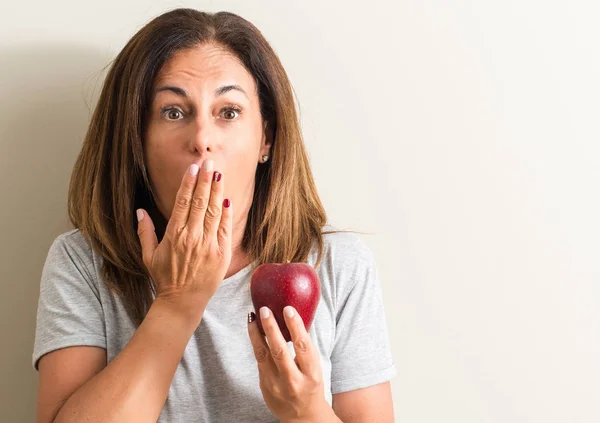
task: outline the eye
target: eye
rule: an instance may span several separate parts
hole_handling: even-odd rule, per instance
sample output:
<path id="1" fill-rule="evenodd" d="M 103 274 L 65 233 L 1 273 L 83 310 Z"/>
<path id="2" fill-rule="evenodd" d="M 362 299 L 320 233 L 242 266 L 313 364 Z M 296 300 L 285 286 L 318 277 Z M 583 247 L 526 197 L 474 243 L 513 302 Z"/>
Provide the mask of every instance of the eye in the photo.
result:
<path id="1" fill-rule="evenodd" d="M 228 106 L 224 108 L 223 108 L 221 112 L 221 116 L 226 120 L 235 120 L 241 113 L 241 109 L 238 107 L 232 106 Z"/>
<path id="2" fill-rule="evenodd" d="M 161 109 L 161 114 L 166 117 L 167 117 L 168 120 L 172 120 L 173 121 L 182 119 L 184 116 L 183 111 L 182 111 L 178 108 L 170 107 L 165 108 Z"/>

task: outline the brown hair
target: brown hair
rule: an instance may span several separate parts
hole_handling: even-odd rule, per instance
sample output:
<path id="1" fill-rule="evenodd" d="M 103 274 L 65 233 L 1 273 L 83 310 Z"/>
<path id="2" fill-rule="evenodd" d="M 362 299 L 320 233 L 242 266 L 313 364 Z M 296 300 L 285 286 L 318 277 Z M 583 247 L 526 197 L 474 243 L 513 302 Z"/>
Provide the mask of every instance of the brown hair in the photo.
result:
<path id="1" fill-rule="evenodd" d="M 257 264 L 268 262 L 305 261 L 314 244 L 318 250 L 317 266 L 323 251 L 322 229 L 326 222 L 326 213 L 318 196 L 302 138 L 291 85 L 284 69 L 276 54 L 258 29 L 245 19 L 228 12 L 206 13 L 191 9 L 176 9 L 155 18 L 135 34 L 115 59 L 107 75 L 81 150 L 71 176 L 68 199 L 68 212 L 71 223 L 83 233 L 103 259 L 102 276 L 107 285 L 121 296 L 133 322 L 140 324 L 152 301 L 153 287 L 147 270 L 143 264 L 134 211 L 140 207 L 152 210 L 154 203 L 143 153 L 143 137 L 147 112 L 151 102 L 151 91 L 156 75 L 166 60 L 179 50 L 210 43 L 222 46 L 237 56 L 256 80 L 262 116 L 272 135 L 271 160 L 257 167 L 255 189 L 242 243 L 243 248 Z M 163 235 L 166 222 L 163 216 L 155 212 L 154 220 L 159 241 Z"/>

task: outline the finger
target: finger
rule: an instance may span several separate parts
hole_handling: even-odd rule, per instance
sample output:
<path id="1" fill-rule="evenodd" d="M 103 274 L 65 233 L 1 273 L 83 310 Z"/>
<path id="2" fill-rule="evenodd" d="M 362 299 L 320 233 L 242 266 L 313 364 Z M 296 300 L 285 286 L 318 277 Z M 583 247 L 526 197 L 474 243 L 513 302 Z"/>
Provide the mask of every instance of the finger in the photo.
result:
<path id="1" fill-rule="evenodd" d="M 137 233 L 141 243 L 143 261 L 147 268 L 149 269 L 152 262 L 152 258 L 158 245 L 158 242 L 154 226 L 152 220 L 145 210 L 139 208 L 136 212 L 138 221 Z"/>
<path id="2" fill-rule="evenodd" d="M 216 238 L 221 218 L 223 202 L 223 193 L 224 183 L 222 180 L 222 174 L 218 172 L 214 172 L 211 184 L 210 193 L 210 197 L 204 221 L 204 232 L 211 240 Z"/>
<path id="3" fill-rule="evenodd" d="M 211 188 L 213 175 L 214 162 L 211 160 L 205 160 L 203 163 L 198 175 L 198 180 L 194 191 L 192 197 L 187 225 L 189 232 L 200 235 L 204 234 L 204 221 L 209 202 Z"/>
<path id="4" fill-rule="evenodd" d="M 248 314 L 248 332 L 252 345 L 254 354 L 260 371 L 269 373 L 274 375 L 278 372 L 269 352 L 269 348 L 264 338 L 260 333 L 257 322 L 253 319 L 257 318 L 253 312 L 252 312 Z"/>
<path id="5" fill-rule="evenodd" d="M 182 178 L 182 182 L 178 191 L 172 213 L 167 225 L 166 232 L 177 234 L 181 233 L 181 232 L 186 225 L 188 219 L 192 197 L 196 183 L 199 168 L 197 164 L 192 164 L 187 170 Z"/>
<path id="6" fill-rule="evenodd" d="M 298 368 L 294 362 L 288 349 L 287 344 L 280 330 L 276 320 L 271 311 L 266 307 L 261 307 L 260 311 L 260 315 L 262 326 L 267 338 L 270 354 L 278 370 L 289 380 L 297 379 L 301 374 Z"/>
<path id="7" fill-rule="evenodd" d="M 299 367 L 301 372 L 305 375 L 313 378 L 317 378 L 321 375 L 320 361 L 316 350 L 313 345 L 309 334 L 306 330 L 303 320 L 292 306 L 286 306 L 284 309 L 284 316 L 286 324 L 290 332 L 296 356 L 295 360 Z"/>
<path id="8" fill-rule="evenodd" d="M 222 252 L 231 252 L 232 236 L 232 229 L 233 213 L 231 201 L 229 199 L 225 199 L 223 203 L 221 218 L 220 223 L 218 230 L 217 237 L 219 246 Z"/>

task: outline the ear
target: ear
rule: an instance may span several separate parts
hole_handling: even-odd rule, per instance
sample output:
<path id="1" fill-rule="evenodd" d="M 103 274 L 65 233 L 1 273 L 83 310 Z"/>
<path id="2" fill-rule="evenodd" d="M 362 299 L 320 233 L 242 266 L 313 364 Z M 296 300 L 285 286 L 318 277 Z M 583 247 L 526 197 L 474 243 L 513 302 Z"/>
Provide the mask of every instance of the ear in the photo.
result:
<path id="1" fill-rule="evenodd" d="M 270 150 L 273 143 L 273 132 L 271 128 L 268 124 L 266 119 L 263 124 L 263 134 L 261 142 L 260 156 L 266 155 L 271 156 Z"/>

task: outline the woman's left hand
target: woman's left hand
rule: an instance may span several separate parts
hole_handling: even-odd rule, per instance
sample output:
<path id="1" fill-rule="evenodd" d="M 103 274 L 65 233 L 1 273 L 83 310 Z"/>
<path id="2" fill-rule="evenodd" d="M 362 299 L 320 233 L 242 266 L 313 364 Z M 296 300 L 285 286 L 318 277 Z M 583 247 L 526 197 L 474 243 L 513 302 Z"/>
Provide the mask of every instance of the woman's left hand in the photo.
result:
<path id="1" fill-rule="evenodd" d="M 293 307 L 287 305 L 284 309 L 285 322 L 290 332 L 296 355 L 295 359 L 292 358 L 286 342 L 277 324 L 272 312 L 266 307 L 260 308 L 261 322 L 269 344 L 259 332 L 258 324 L 254 320 L 254 313 L 249 314 L 248 323 L 248 329 L 258 366 L 260 386 L 266 405 L 281 422 L 325 422 L 333 411 L 325 399 L 322 372 L 318 352 L 313 346 L 311 339 L 304 326 L 302 319 Z"/>

